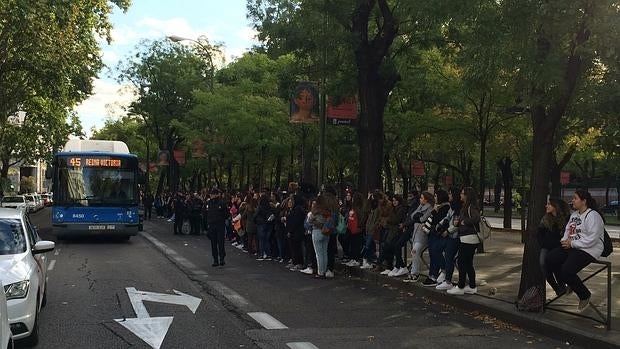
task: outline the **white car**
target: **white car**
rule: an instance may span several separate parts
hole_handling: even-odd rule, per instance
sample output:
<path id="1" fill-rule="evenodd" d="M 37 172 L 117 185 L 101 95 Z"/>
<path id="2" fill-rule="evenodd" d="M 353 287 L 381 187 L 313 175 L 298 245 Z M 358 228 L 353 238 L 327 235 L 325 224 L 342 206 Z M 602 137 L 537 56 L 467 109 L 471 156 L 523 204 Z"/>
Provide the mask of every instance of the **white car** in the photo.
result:
<path id="1" fill-rule="evenodd" d="M 32 195 L 35 197 L 37 207 L 37 211 L 44 209 L 45 207 L 43 200 L 43 198 L 40 194 L 36 193 Z"/>
<path id="2" fill-rule="evenodd" d="M 53 241 L 41 241 L 36 230 L 32 225 L 26 212 L 12 209 L 0 208 L 0 280 L 3 284 L 4 292 L 7 300 L 8 318 L 14 340 L 23 340 L 24 344 L 32 346 L 37 344 L 39 339 L 38 325 L 39 313 L 46 302 L 47 268 L 47 258 L 44 253 L 51 251 L 56 247 Z"/>
<path id="3" fill-rule="evenodd" d="M 0 203 L 0 207 L 17 209 L 22 210 L 27 210 L 27 206 L 25 197 L 22 195 L 18 195 L 14 196 L 5 196 Z"/>
<path id="4" fill-rule="evenodd" d="M 30 194 L 29 194 L 24 195 L 24 196 L 26 200 L 26 205 L 28 213 L 29 212 L 35 212 L 37 209 L 36 200 L 34 196 Z"/>
<path id="5" fill-rule="evenodd" d="M 12 335 L 9 324 L 8 320 L 7 307 L 7 303 L 6 298 L 4 292 L 0 292 L 0 348 L 13 349 L 13 342 Z M 0 290 L 3 290 L 2 282 L 0 282 Z"/>

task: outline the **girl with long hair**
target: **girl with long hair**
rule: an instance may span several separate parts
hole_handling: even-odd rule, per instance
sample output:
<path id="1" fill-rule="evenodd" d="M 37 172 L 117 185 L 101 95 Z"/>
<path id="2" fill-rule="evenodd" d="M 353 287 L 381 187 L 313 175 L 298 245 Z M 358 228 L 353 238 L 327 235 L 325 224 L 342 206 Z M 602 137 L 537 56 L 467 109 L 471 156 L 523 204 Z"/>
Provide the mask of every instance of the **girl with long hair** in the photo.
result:
<path id="1" fill-rule="evenodd" d="M 568 205 L 562 200 L 558 198 L 553 198 L 549 197 L 546 206 L 546 212 L 541 221 L 538 228 L 537 233 L 538 242 L 540 246 L 540 251 L 539 260 L 541 269 L 549 284 L 558 295 L 563 291 L 563 289 L 552 273 L 548 269 L 546 263 L 546 259 L 549 252 L 556 248 L 561 247 L 561 239 L 564 235 L 564 231 L 570 215 L 570 211 Z"/>
<path id="2" fill-rule="evenodd" d="M 592 197 L 590 193 L 584 190 L 577 190 L 573 197 L 572 204 L 574 211 L 570 217 L 561 240 L 561 247 L 556 248 L 547 255 L 546 262 L 549 270 L 560 284 L 559 294 L 563 294 L 568 291 L 562 284 L 568 285 L 579 298 L 578 311 L 584 311 L 590 304 L 591 293 L 577 274 L 581 270 L 594 261 L 601 257 L 604 247 L 604 221 L 602 216 L 598 211 L 597 203 Z"/>
<path id="3" fill-rule="evenodd" d="M 422 262 L 421 255 L 423 251 L 428 245 L 428 236 L 422 229 L 424 224 L 430 215 L 435 204 L 434 195 L 427 191 L 421 193 L 419 206 L 411 215 L 408 219 L 413 223 L 412 236 L 413 245 L 411 253 L 412 259 L 410 274 L 404 282 L 417 282 L 420 277 L 420 271 Z"/>
<path id="4" fill-rule="evenodd" d="M 460 194 L 463 205 L 458 221 L 458 234 L 460 239 L 458 264 L 459 272 L 459 278 L 458 287 L 453 287 L 446 292 L 453 295 L 473 294 L 477 293 L 475 274 L 473 262 L 475 250 L 480 243 L 477 233 L 480 221 L 480 210 L 477 201 L 477 193 L 472 187 L 464 187 Z M 468 285 L 465 284 L 468 279 Z"/>

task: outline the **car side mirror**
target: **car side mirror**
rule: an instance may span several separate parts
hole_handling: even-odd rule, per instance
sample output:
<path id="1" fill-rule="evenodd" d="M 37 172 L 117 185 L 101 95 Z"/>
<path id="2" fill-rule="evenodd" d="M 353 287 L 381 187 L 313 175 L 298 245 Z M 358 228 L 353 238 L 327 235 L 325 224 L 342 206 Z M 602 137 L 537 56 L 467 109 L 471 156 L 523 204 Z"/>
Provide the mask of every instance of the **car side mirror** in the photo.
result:
<path id="1" fill-rule="evenodd" d="M 44 253 L 49 252 L 55 249 L 55 243 L 51 241 L 39 241 L 33 246 L 32 251 L 33 254 L 40 254 Z"/>

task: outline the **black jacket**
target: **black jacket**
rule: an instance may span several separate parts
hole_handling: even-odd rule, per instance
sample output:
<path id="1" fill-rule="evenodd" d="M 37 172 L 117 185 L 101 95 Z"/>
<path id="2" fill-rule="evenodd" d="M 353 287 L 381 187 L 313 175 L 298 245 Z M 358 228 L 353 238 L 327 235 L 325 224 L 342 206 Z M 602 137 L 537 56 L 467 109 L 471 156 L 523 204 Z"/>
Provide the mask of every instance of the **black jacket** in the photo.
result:
<path id="1" fill-rule="evenodd" d="M 287 216 L 286 221 L 286 233 L 291 234 L 291 238 L 298 239 L 303 239 L 305 231 L 304 223 L 306 218 L 306 212 L 302 206 L 296 206 L 291 210 Z"/>
<path id="2" fill-rule="evenodd" d="M 226 203 L 222 200 L 218 198 L 213 198 L 208 201 L 207 206 L 207 222 L 209 225 L 224 224 L 228 214 L 228 207 Z"/>
<path id="3" fill-rule="evenodd" d="M 564 232 L 564 227 L 558 227 L 553 224 L 547 223 L 545 221 L 544 216 L 537 230 L 537 237 L 540 247 L 549 250 L 562 246 L 560 241 L 563 236 Z"/>
<path id="4" fill-rule="evenodd" d="M 472 207 L 469 209 L 463 206 L 459 217 L 460 221 L 458 231 L 459 236 L 473 235 L 477 234 L 478 226 L 480 222 L 480 213 L 479 209 Z"/>

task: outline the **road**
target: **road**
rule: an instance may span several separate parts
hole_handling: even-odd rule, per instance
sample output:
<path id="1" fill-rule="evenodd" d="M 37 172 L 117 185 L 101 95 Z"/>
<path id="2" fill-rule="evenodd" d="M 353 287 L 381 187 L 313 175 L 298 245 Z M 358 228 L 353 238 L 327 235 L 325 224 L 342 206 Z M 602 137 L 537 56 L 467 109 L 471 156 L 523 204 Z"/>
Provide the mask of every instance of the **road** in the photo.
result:
<path id="1" fill-rule="evenodd" d="M 58 242 L 56 252 L 51 255 L 53 267 L 49 274 L 48 304 L 41 313 L 41 348 L 151 348 L 145 342 L 114 319 L 135 319 L 143 310 L 151 317 L 173 317 L 173 321 L 163 340 L 160 348 L 428 348 L 433 346 L 467 348 L 534 348 L 567 347 L 564 343 L 539 335 L 512 329 L 508 326 L 421 299 L 412 294 L 353 278 L 338 276 L 332 280 L 316 280 L 297 272 L 290 272 L 277 262 L 258 262 L 228 245 L 227 266 L 213 268 L 206 252 L 209 246 L 205 236 L 172 236 L 170 224 L 162 220 L 145 223 L 145 235 L 132 238 L 129 242 L 116 242 L 103 239 L 90 239 Z M 149 301 L 131 305 L 127 288 L 172 295 L 176 290 L 198 298 L 200 303 L 194 315 L 188 306 Z M 49 209 L 33 215 L 33 220 L 44 238 L 52 240 Z M 155 327 L 150 327 L 152 334 L 160 330 Z"/>

